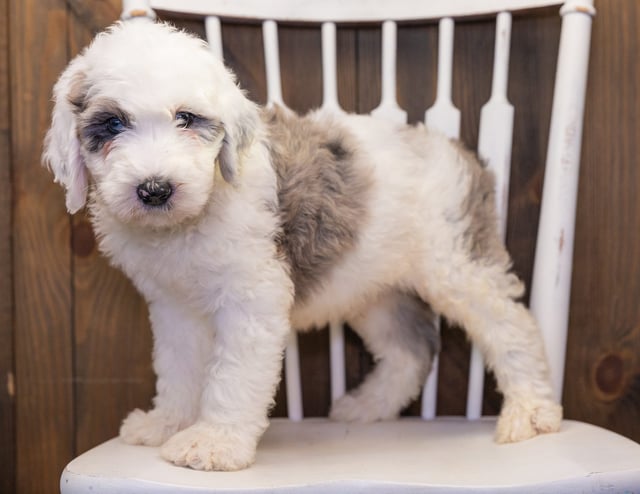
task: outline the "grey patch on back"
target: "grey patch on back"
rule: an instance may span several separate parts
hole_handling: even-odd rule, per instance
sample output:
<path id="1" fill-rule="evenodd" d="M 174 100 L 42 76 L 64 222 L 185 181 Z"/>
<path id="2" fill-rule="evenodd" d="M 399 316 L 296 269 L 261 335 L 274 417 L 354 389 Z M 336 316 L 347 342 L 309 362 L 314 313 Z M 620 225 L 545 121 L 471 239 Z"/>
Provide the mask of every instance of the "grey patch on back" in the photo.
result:
<path id="1" fill-rule="evenodd" d="M 471 177 L 471 183 L 463 204 L 463 217 L 469 217 L 469 225 L 464 235 L 465 240 L 468 244 L 471 255 L 474 260 L 484 260 L 509 265 L 510 259 L 500 235 L 498 228 L 498 218 L 495 199 L 495 178 L 493 172 L 480 162 L 476 154 L 467 149 L 458 141 L 452 141 L 457 147 L 460 159 L 464 160 L 468 165 L 468 170 Z"/>
<path id="2" fill-rule="evenodd" d="M 462 142 L 457 140 L 450 140 L 451 145 L 455 147 L 458 160 L 464 163 L 461 181 L 470 178 L 470 183 L 467 193 L 462 202 L 461 209 L 451 213 L 447 219 L 452 222 L 464 221 L 469 223 L 464 234 L 463 240 L 467 246 L 472 258 L 478 261 L 495 262 L 506 265 L 510 265 L 510 260 L 498 230 L 498 219 L 495 201 L 495 179 L 492 171 L 487 168 L 479 159 L 475 153 L 466 148 Z M 424 146 L 426 129 L 423 124 L 404 127 L 399 134 L 415 154 L 425 160 L 430 159 L 425 154 Z M 441 165 L 446 167 L 446 162 Z"/>
<path id="3" fill-rule="evenodd" d="M 326 275 L 357 243 L 359 232 L 367 217 L 366 202 L 372 179 L 356 166 L 356 144 L 346 130 L 330 119 L 318 120 L 308 116 L 300 117 L 286 110 L 276 107 L 265 112 L 264 119 L 268 129 L 268 140 L 272 161 L 278 180 L 278 194 L 282 233 L 278 242 L 290 265 L 292 279 L 294 283 L 296 304 L 303 301 L 319 286 Z"/>

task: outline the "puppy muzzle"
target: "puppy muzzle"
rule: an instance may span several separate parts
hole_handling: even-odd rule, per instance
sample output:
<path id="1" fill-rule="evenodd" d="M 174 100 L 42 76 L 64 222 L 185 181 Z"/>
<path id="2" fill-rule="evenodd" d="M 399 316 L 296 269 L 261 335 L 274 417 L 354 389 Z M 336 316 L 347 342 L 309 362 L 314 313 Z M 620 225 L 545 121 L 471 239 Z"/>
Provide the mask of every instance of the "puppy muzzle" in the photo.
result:
<path id="1" fill-rule="evenodd" d="M 137 190 L 137 196 L 143 204 L 150 206 L 161 206 L 167 203 L 173 192 L 173 187 L 168 181 L 164 181 L 160 179 L 152 178 L 138 185 Z"/>

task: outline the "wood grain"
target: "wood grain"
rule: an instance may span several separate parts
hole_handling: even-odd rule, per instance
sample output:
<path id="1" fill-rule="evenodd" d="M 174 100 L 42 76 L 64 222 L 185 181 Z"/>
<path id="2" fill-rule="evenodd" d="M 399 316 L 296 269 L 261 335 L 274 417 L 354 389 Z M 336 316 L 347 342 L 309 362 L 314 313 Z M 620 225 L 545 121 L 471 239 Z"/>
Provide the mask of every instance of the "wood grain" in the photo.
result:
<path id="1" fill-rule="evenodd" d="M 2 443 L 0 450 L 0 492 L 9 494 L 15 492 L 15 462 L 16 458 L 15 413 L 14 331 L 13 318 L 13 273 L 11 235 L 12 193 L 10 164 L 10 132 L 9 55 L 9 24 L 7 0 L 0 0 L 0 183 L 5 185 L 0 196 L 0 436 Z"/>
<path id="2" fill-rule="evenodd" d="M 61 469 L 72 458 L 74 450 L 73 395 L 73 371 L 71 272 L 69 243 L 70 225 L 60 188 L 52 183 L 51 176 L 40 167 L 41 142 L 49 119 L 51 87 L 68 60 L 66 41 L 67 12 L 63 0 L 34 1 L 11 1 L 10 15 L 11 91 L 11 131 L 14 196 L 14 220 L 13 245 L 14 261 L 16 404 L 17 470 L 17 492 L 28 493 L 56 492 Z"/>
<path id="3" fill-rule="evenodd" d="M 637 88 L 640 77 L 640 59 L 637 33 L 640 26 L 640 8 L 635 0 L 597 1 L 598 15 L 594 20 L 579 195 L 570 327 L 564 397 L 567 416 L 602 425 L 640 441 L 640 303 L 640 177 L 637 164 L 640 153 L 640 95 Z"/>
<path id="4" fill-rule="evenodd" d="M 76 434 L 75 441 L 76 452 L 80 453 L 117 434 L 121 420 L 134 408 L 149 409 L 154 389 L 154 377 L 151 365 L 151 336 L 146 305 L 127 279 L 118 271 L 110 267 L 106 259 L 99 255 L 88 217 L 83 214 L 75 214 L 70 240 L 72 246 L 74 341 L 74 377 Z M 97 32 L 117 19 L 121 10 L 120 0 L 107 2 L 71 2 L 72 19 L 69 25 L 69 52 L 73 56 L 89 43 Z"/>

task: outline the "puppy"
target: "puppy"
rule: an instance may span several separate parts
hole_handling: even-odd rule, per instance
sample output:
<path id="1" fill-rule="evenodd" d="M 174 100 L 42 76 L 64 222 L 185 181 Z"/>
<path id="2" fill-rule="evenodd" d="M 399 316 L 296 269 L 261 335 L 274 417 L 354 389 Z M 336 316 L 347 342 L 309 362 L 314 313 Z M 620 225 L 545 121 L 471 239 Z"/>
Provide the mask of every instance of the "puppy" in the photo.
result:
<path id="1" fill-rule="evenodd" d="M 417 393 L 430 365 L 430 353 L 437 348 L 429 308 L 464 327 L 496 376 L 504 401 L 496 432 L 497 442 L 517 441 L 560 428 L 562 408 L 553 400 L 541 335 L 530 313 L 518 300 L 524 286 L 510 271 L 510 259 L 497 234 L 492 175 L 467 150 L 437 133 L 362 116 L 316 112 L 302 118 L 282 109 L 262 110 L 245 97 L 232 76 L 200 40 L 164 24 L 135 22 L 113 25 L 68 65 L 55 87 L 52 123 L 46 138 L 44 160 L 65 189 L 68 212 L 75 213 L 87 204 L 101 251 L 128 276 L 148 302 L 154 337 L 154 367 L 158 378 L 153 410 L 131 412 L 119 432 L 128 444 L 162 445 L 161 456 L 177 465 L 206 470 L 237 470 L 252 464 L 258 440 L 268 425 L 267 415 L 280 374 L 283 349 L 290 329 L 318 327 L 338 318 L 354 325 L 379 363 L 361 387 L 335 402 L 331 415 L 338 420 L 374 420 L 392 417 Z"/>

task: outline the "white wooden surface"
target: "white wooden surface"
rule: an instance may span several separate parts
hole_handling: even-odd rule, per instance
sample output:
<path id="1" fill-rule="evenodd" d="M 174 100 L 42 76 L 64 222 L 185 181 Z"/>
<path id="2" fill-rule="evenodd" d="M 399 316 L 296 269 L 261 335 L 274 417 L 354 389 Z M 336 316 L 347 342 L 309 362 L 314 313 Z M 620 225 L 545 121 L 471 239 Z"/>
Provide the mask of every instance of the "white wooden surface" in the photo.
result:
<path id="1" fill-rule="evenodd" d="M 470 422 L 460 418 L 441 418 L 435 421 L 405 420 L 365 425 L 336 423 L 321 419 L 306 419 L 301 423 L 275 419 L 259 445 L 256 463 L 249 469 L 237 472 L 201 472 L 173 466 L 160 459 L 156 448 L 123 445 L 118 439 L 107 442 L 70 463 L 62 476 L 61 485 L 65 494 L 114 493 L 138 494 L 185 493 L 349 493 L 461 493 L 465 492 L 574 494 L 578 492 L 637 492 L 640 485 L 640 445 L 605 430 L 579 422 L 565 421 L 561 433 L 541 436 L 525 442 L 504 446 L 496 445 L 491 439 L 495 423 L 491 418 Z"/>
<path id="2" fill-rule="evenodd" d="M 459 17 L 483 15 L 507 10 L 512 11 L 531 8 L 563 4 L 558 0 L 394 0 L 390 1 L 374 0 L 269 0 L 151 0 L 151 5 L 154 9 L 174 11 L 200 15 L 214 14 L 223 17 L 251 19 L 270 19 L 278 21 L 321 22 L 329 21 L 338 22 L 376 22 L 382 20 L 395 20 L 436 19 L 446 17 Z"/>

